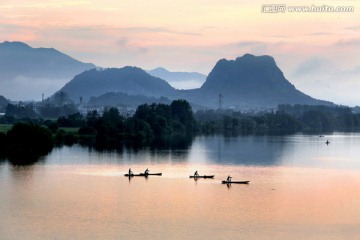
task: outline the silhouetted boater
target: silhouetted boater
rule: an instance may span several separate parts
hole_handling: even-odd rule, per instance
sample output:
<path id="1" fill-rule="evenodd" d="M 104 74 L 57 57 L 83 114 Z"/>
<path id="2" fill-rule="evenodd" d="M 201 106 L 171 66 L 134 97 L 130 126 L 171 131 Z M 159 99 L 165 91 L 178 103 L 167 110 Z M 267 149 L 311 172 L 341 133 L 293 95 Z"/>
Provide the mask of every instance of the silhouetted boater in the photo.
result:
<path id="1" fill-rule="evenodd" d="M 231 182 L 232 178 L 230 175 L 227 177 L 227 182 Z"/>
<path id="2" fill-rule="evenodd" d="M 149 173 L 148 167 L 144 172 L 145 175 L 148 175 Z"/>
<path id="3" fill-rule="evenodd" d="M 198 177 L 199 175 L 197 170 L 194 174 L 194 177 Z"/>
<path id="4" fill-rule="evenodd" d="M 133 175 L 133 173 L 130 167 L 129 169 L 129 173 L 127 174 L 132 175 Z"/>

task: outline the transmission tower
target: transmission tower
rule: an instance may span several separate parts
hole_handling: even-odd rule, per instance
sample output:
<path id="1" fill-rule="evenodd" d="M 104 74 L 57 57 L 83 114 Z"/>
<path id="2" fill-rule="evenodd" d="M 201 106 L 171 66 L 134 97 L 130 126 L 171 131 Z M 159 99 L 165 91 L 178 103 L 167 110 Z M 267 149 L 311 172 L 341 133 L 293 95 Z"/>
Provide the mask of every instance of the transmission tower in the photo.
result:
<path id="1" fill-rule="evenodd" d="M 218 101 L 219 107 L 218 105 L 219 109 L 222 109 L 223 97 L 223 96 L 220 92 Z"/>

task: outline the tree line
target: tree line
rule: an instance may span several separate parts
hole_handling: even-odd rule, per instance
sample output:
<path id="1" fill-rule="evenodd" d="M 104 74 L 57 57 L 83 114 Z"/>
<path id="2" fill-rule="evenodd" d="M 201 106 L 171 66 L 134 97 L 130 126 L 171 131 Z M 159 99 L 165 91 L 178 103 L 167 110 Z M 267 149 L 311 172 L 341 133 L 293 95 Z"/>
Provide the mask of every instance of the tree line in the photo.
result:
<path id="1" fill-rule="evenodd" d="M 15 124 L 7 133 L 0 133 L 0 158 L 8 158 L 12 163 L 17 164 L 30 164 L 38 160 L 38 158 L 47 154 L 53 149 L 54 144 L 53 137 L 50 130 L 46 128 L 36 124 L 30 123 L 20 123 Z"/>
<path id="2" fill-rule="evenodd" d="M 246 114 L 230 110 L 205 110 L 199 111 L 194 114 L 200 132 L 205 134 L 220 133 L 242 134 L 243 133 L 292 133 L 301 131 L 304 132 L 320 132 L 343 131 L 356 131 L 360 130 L 360 114 L 354 114 L 349 107 L 340 106 L 332 107 L 328 106 L 292 105 L 279 105 L 277 111 L 273 112 L 267 112 L 252 114 Z"/>
<path id="3" fill-rule="evenodd" d="M 78 132 L 80 138 L 86 142 L 86 139 L 91 141 L 97 148 L 112 148 L 124 143 L 145 144 L 145 145 L 156 142 L 161 142 L 165 143 L 174 138 L 189 138 L 194 132 L 195 122 L 190 104 L 184 100 L 175 100 L 170 105 L 162 104 L 143 104 L 138 107 L 134 115 L 130 117 L 121 116 L 116 108 L 111 108 L 104 111 L 102 115 L 95 111 L 89 112 L 86 116 L 81 125 Z M 81 119 L 70 118 L 59 118 L 58 122 L 60 126 L 72 127 L 77 126 L 81 123 Z"/>
<path id="4" fill-rule="evenodd" d="M 85 117 L 78 113 L 72 114 L 65 117 L 61 117 L 56 120 L 30 119 L 26 118 L 15 124 L 9 132 L 0 134 L 0 144 L 3 146 L 0 151 L 0 155 L 7 157 L 16 163 L 31 163 L 35 159 L 48 153 L 54 146 L 67 145 L 78 143 L 100 149 L 112 149 L 121 147 L 125 144 L 129 144 L 133 146 L 147 146 L 153 144 L 174 144 L 179 147 L 188 146 L 195 130 L 195 122 L 190 104 L 184 100 L 175 100 L 170 105 L 162 104 L 144 104 L 139 106 L 133 116 L 129 117 L 121 116 L 117 108 L 112 108 L 106 109 L 101 115 L 96 111 L 91 111 Z M 65 131 L 64 128 L 69 128 L 76 129 L 76 131 Z"/>
<path id="5" fill-rule="evenodd" d="M 18 118 L 6 115 L 0 118 L 0 123 L 8 123 L 9 118 L 14 125 L 11 130 L 6 133 L 0 133 L 0 157 L 8 158 L 17 163 L 25 163 L 48 153 L 54 146 L 69 145 L 76 143 L 100 149 L 117 149 L 124 146 L 139 147 L 145 146 L 186 148 L 190 145 L 193 137 L 198 134 L 252 134 L 291 133 L 302 131 L 321 132 L 339 130 L 360 130 L 360 114 L 353 114 L 350 108 L 344 107 L 311 106 L 301 105 L 280 105 L 276 112 L 248 114 L 230 110 L 201 110 L 193 113 L 191 106 L 186 100 L 176 100 L 169 104 L 143 104 L 138 107 L 134 115 L 129 117 L 122 116 L 116 108 L 108 108 L 101 114 L 96 111 L 89 112 L 86 116 L 76 113 L 60 117 L 56 120 L 46 120 L 39 118 Z"/>

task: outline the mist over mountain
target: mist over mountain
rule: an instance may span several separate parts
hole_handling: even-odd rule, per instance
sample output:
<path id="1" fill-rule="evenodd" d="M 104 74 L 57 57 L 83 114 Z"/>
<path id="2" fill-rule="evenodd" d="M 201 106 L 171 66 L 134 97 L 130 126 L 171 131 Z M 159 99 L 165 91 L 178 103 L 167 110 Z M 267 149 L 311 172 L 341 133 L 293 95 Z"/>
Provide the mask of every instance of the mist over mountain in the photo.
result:
<path id="1" fill-rule="evenodd" d="M 285 78 L 283 73 L 277 66 L 274 59 L 269 56 L 257 56 L 246 54 L 244 56 L 236 58 L 236 60 L 230 60 L 222 59 L 218 61 L 208 76 L 201 88 L 189 91 L 183 91 L 182 94 L 188 99 L 204 106 L 215 108 L 220 106 L 225 107 L 232 107 L 241 109 L 248 108 L 259 108 L 264 107 L 268 108 L 275 107 L 279 104 L 297 104 L 320 105 L 331 105 L 332 103 L 315 99 L 299 91 Z"/>
<path id="2" fill-rule="evenodd" d="M 33 48 L 26 44 L 21 42 L 10 42 L 6 41 L 0 44 L 0 94 L 8 98 L 15 100 L 20 100 L 41 99 L 41 94 L 49 95 L 53 93 L 57 90 L 77 74 L 89 69 L 96 68 L 94 64 L 81 62 L 53 48 Z"/>
<path id="3" fill-rule="evenodd" d="M 125 93 L 119 92 L 110 92 L 104 94 L 97 97 L 91 97 L 87 104 L 90 106 L 111 106 L 126 107 L 130 107 L 135 108 L 140 105 L 143 104 L 161 103 L 170 105 L 172 101 L 170 99 L 163 97 L 155 98 L 157 97 L 150 97 L 142 95 L 130 95 Z"/>
<path id="4" fill-rule="evenodd" d="M 168 70 L 164 68 L 159 67 L 152 70 L 146 71 L 153 76 L 158 77 L 165 80 L 171 84 L 174 88 L 179 89 L 188 89 L 197 88 L 201 86 L 205 81 L 207 76 L 203 74 L 196 72 L 173 72 Z"/>
<path id="5" fill-rule="evenodd" d="M 66 92 L 74 101 L 78 102 L 81 96 L 85 102 L 92 97 L 96 97 L 91 102 L 104 103 L 115 105 L 125 101 L 131 96 L 137 96 L 136 101 L 131 97 L 132 102 L 146 101 L 138 96 L 154 97 L 155 98 L 165 97 L 171 100 L 178 99 L 185 99 L 198 106 L 203 106 L 209 108 L 232 108 L 242 110 L 248 110 L 253 109 L 262 110 L 271 108 L 275 108 L 280 104 L 330 105 L 334 103 L 315 99 L 299 91 L 285 78 L 283 73 L 277 66 L 273 58 L 269 56 L 257 56 L 247 54 L 234 60 L 229 60 L 223 59 L 218 61 L 210 73 L 205 82 L 200 88 L 187 90 L 177 90 L 172 87 L 165 81 L 159 78 L 152 76 L 140 68 L 134 67 L 126 67 L 119 69 L 114 68 L 101 70 L 92 69 L 78 75 L 63 87 L 60 91 Z"/>
<path id="6" fill-rule="evenodd" d="M 117 68 L 112 68 L 99 70 L 95 69 L 89 70 L 77 75 L 69 82 L 65 86 L 59 90 L 67 93 L 72 100 L 78 101 L 81 96 L 84 101 L 88 101 L 91 97 L 97 97 L 106 93 L 113 92 L 125 93 L 129 95 L 141 95 L 149 97 L 154 97 L 171 96 L 175 94 L 176 90 L 172 87 L 164 80 L 152 76 L 140 68 L 127 66 L 119 69 Z"/>

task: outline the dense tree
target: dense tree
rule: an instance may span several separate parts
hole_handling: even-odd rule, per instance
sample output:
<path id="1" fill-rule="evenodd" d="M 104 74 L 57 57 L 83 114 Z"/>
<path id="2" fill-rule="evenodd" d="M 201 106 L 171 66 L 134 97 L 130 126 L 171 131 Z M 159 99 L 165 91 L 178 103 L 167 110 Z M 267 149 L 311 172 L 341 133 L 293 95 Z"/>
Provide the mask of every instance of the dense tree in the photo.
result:
<path id="1" fill-rule="evenodd" d="M 56 133 L 59 129 L 59 125 L 57 121 L 47 120 L 45 120 L 43 124 L 48 127 L 48 128 L 52 133 Z"/>
<path id="2" fill-rule="evenodd" d="M 32 104 L 24 104 L 20 103 L 16 105 L 15 104 L 11 104 L 9 103 L 6 108 L 6 113 L 5 111 L 6 116 L 12 116 L 18 118 L 35 118 L 37 117 L 36 113 Z"/>
<path id="3" fill-rule="evenodd" d="M 7 154 L 7 142 L 6 135 L 7 134 L 0 132 L 0 159 L 5 158 Z"/>
<path id="4" fill-rule="evenodd" d="M 78 111 L 76 107 L 73 103 L 69 103 L 61 105 L 54 105 L 50 103 L 44 103 L 46 104 L 41 104 L 38 108 L 38 113 L 39 117 L 47 119 L 49 118 L 54 119 L 61 117 L 67 116 L 72 114 L 76 114 Z"/>
<path id="5" fill-rule="evenodd" d="M 105 110 L 102 116 L 102 120 L 112 128 L 118 128 L 123 129 L 124 121 L 124 117 L 120 115 L 119 110 L 116 108 L 110 108 L 109 110 Z"/>
<path id="6" fill-rule="evenodd" d="M 333 107 L 327 106 L 319 106 L 297 105 L 279 105 L 279 111 L 295 117 L 302 123 L 303 130 L 322 131 L 345 130 L 353 130 L 359 128 L 358 121 L 358 116 L 352 113 L 351 108 L 343 106 L 337 106 Z"/>
<path id="7" fill-rule="evenodd" d="M 193 131 L 194 123 L 194 121 L 192 109 L 190 103 L 185 100 L 176 100 L 172 102 L 170 106 L 171 110 L 171 116 L 174 121 L 177 121 L 184 125 L 187 132 L 190 133 Z"/>
<path id="8" fill-rule="evenodd" d="M 99 120 L 100 120 L 100 116 L 101 117 L 99 113 L 96 110 L 88 112 L 86 116 L 86 120 L 87 126 L 92 127 L 94 128 Z"/>
<path id="9" fill-rule="evenodd" d="M 51 132 L 47 129 L 38 125 L 23 123 L 17 123 L 8 131 L 6 140 L 7 142 L 7 154 L 10 160 L 17 164 L 27 164 L 37 160 L 41 156 L 45 155 L 52 150 L 53 146 L 53 141 L 52 137 Z"/>
<path id="10" fill-rule="evenodd" d="M 60 127 L 82 127 L 86 125 L 86 121 L 84 117 L 79 113 L 77 112 L 78 113 L 71 114 L 66 117 L 65 116 L 58 118 L 57 122 Z"/>
<path id="11" fill-rule="evenodd" d="M 347 107 L 314 106 L 300 105 L 290 106 L 292 105 L 280 105 L 279 110 L 275 113 L 244 114 L 228 110 L 224 111 L 217 111 L 211 110 L 198 112 L 194 115 L 201 132 L 206 133 L 230 132 L 238 134 L 244 132 L 287 132 L 289 133 L 299 131 L 314 131 L 319 132 L 323 131 L 346 130 L 360 130 L 360 120 L 359 115 L 351 113 L 351 109 Z"/>
<path id="12" fill-rule="evenodd" d="M 54 140 L 57 146 L 58 145 L 66 145 L 70 146 L 78 142 L 79 141 L 78 136 L 72 133 L 66 132 L 63 130 L 59 130 L 55 135 Z"/>

